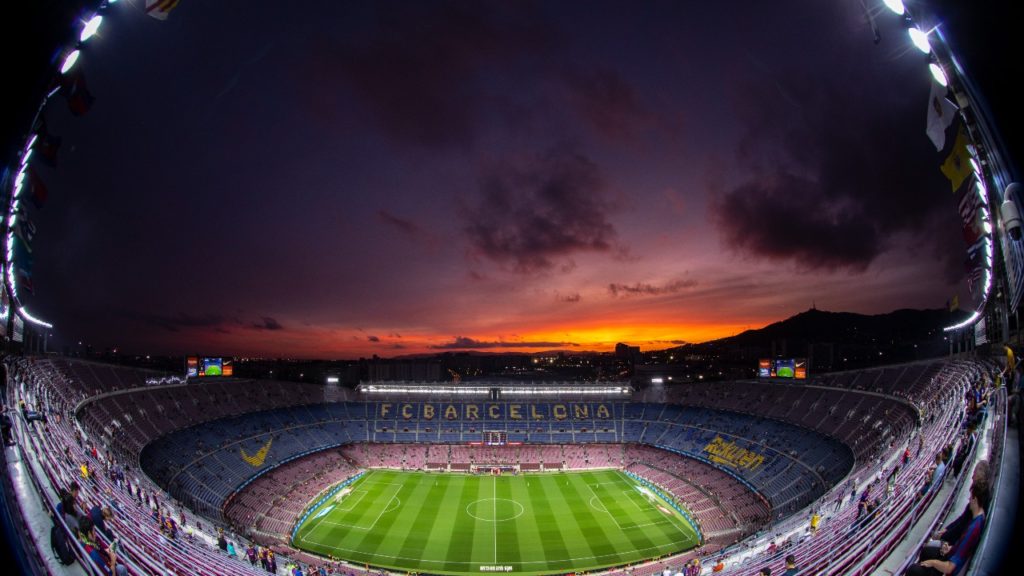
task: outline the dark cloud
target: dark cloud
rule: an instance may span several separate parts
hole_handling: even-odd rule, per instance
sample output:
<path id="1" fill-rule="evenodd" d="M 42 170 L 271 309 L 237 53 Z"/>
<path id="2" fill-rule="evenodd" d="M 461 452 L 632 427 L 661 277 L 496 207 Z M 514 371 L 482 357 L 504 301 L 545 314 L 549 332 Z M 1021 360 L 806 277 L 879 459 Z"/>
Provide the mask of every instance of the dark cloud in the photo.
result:
<path id="1" fill-rule="evenodd" d="M 636 130 L 646 124 L 651 115 L 642 105 L 636 91 L 615 70 L 604 69 L 588 73 L 570 72 L 565 74 L 565 81 L 569 89 L 570 101 L 576 111 L 602 135 L 615 139 L 630 138 Z"/>
<path id="2" fill-rule="evenodd" d="M 255 329 L 260 330 L 270 330 L 272 331 L 283 330 L 284 328 L 275 318 L 263 316 L 260 323 L 255 323 L 251 326 Z"/>
<path id="3" fill-rule="evenodd" d="M 662 285 L 655 285 L 647 283 L 635 283 L 631 285 L 618 283 L 612 283 L 608 285 L 608 291 L 614 297 L 647 296 L 652 296 L 675 293 L 684 289 L 693 287 L 697 285 L 698 281 L 694 279 L 677 279 Z"/>
<path id="4" fill-rule="evenodd" d="M 395 333 L 390 333 L 389 336 L 391 338 L 401 339 L 402 337 L 400 333 L 394 332 Z"/>
<path id="5" fill-rule="evenodd" d="M 555 299 L 561 302 L 573 303 L 577 303 L 581 301 L 581 295 L 578 293 L 574 293 L 570 294 L 565 294 L 567 295 L 557 294 Z"/>
<path id="6" fill-rule="evenodd" d="M 479 109 L 488 98 L 487 83 L 482 80 L 488 70 L 508 68 L 521 58 L 544 49 L 552 43 L 551 34 L 528 5 L 495 8 L 481 3 L 451 1 L 419 5 L 398 2 L 375 4 L 376 14 L 375 25 L 363 31 L 362 38 L 333 49 L 333 65 L 345 78 L 388 134 L 403 141 L 425 146 L 470 144 L 474 139 Z"/>
<path id="7" fill-rule="evenodd" d="M 379 337 L 374 335 L 371 335 L 366 338 L 370 342 L 380 342 L 380 338 Z"/>
<path id="8" fill-rule="evenodd" d="M 803 270 L 864 270 L 880 255 L 892 247 L 897 234 L 909 234 L 931 244 L 943 233 L 935 227 L 937 212 L 952 212 L 941 192 L 948 187 L 936 167 L 942 161 L 922 133 L 927 84 L 922 80 L 920 93 L 888 90 L 883 79 L 868 81 L 872 76 L 871 64 L 851 59 L 831 64 L 833 69 L 843 69 L 845 73 L 811 77 L 784 71 L 764 80 L 776 90 L 747 90 L 737 97 L 737 115 L 745 132 L 736 150 L 736 169 L 747 177 L 717 193 L 711 204 L 712 217 L 726 245 L 740 252 L 777 261 L 790 260 Z M 848 81 L 848 76 L 866 79 L 856 84 Z M 894 148 L 893 141 L 908 142 Z"/>
<path id="9" fill-rule="evenodd" d="M 163 329 L 169 332 L 178 332 L 184 329 L 192 329 L 221 328 L 228 323 L 238 323 L 221 315 L 215 314 L 208 314 L 194 315 L 180 312 L 175 315 L 166 315 L 148 314 L 130 315 L 143 322 Z"/>
<path id="10" fill-rule="evenodd" d="M 260 322 L 246 322 L 236 317 L 231 317 L 218 314 L 202 314 L 196 315 L 180 312 L 174 315 L 140 314 L 128 314 L 128 316 L 147 324 L 158 327 L 169 332 L 179 332 L 183 330 L 199 330 L 210 329 L 220 333 L 228 334 L 232 328 L 246 328 L 254 330 L 267 330 L 274 331 L 285 329 L 276 319 L 266 316 L 260 317 Z"/>
<path id="11" fill-rule="evenodd" d="M 597 166 L 584 155 L 564 150 L 550 153 L 524 166 L 500 165 L 489 168 L 481 177 L 479 202 L 463 212 L 467 223 L 464 229 L 470 242 L 471 253 L 511 267 L 512 271 L 529 274 L 547 271 L 557 266 L 562 271 L 571 270 L 575 265 L 569 256 L 578 252 L 610 252 L 617 249 L 617 232 L 608 215 L 614 207 L 605 196 L 605 181 Z"/>
<path id="12" fill-rule="evenodd" d="M 384 210 L 378 210 L 377 215 L 380 221 L 394 228 L 405 235 L 412 237 L 416 237 L 422 235 L 423 231 L 417 224 L 410 220 L 398 217 Z"/>
<path id="13" fill-rule="evenodd" d="M 452 342 L 430 346 L 434 349 L 450 350 L 467 349 L 521 348 L 545 348 L 576 347 L 580 344 L 569 342 L 523 341 L 482 341 L 467 337 L 456 336 Z"/>
<path id="14" fill-rule="evenodd" d="M 762 177 L 759 181 L 746 183 L 731 191 L 723 198 L 716 216 L 721 233 L 728 244 L 737 249 L 761 256 L 777 259 L 791 259 L 805 269 L 832 269 L 845 267 L 863 271 L 883 249 L 883 240 L 880 229 L 860 207 L 853 209 L 834 202 L 818 184 L 787 173 L 778 173 Z"/>

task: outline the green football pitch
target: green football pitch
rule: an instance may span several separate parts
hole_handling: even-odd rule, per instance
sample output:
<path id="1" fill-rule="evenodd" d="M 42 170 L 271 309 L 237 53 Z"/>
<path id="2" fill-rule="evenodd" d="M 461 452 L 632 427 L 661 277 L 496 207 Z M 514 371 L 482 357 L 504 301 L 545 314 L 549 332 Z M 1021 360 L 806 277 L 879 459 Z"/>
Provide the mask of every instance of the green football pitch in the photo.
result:
<path id="1" fill-rule="evenodd" d="M 569 473 L 486 476 L 372 470 L 311 512 L 295 534 L 293 546 L 321 555 L 344 559 L 355 563 L 407 571 L 450 574 L 509 572 L 530 574 L 563 573 L 625 564 L 689 549 L 699 544 L 697 534 L 679 513 L 632 478 L 614 469 Z"/>

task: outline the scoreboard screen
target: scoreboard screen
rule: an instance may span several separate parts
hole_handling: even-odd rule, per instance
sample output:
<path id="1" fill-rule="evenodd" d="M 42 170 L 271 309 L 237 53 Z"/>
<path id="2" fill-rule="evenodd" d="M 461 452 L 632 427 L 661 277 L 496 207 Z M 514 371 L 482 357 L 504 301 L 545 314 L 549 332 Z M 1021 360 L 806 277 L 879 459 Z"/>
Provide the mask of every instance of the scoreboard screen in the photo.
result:
<path id="1" fill-rule="evenodd" d="M 233 376 L 233 361 L 231 358 L 217 357 L 206 357 L 190 356 L 186 358 L 186 377 L 204 377 Z"/>
<path id="2" fill-rule="evenodd" d="M 787 359 L 760 359 L 758 365 L 758 378 L 781 378 L 802 380 L 807 379 L 807 358 L 789 358 Z"/>
<path id="3" fill-rule="evenodd" d="M 485 444 L 489 446 L 503 446 L 507 444 L 507 432 L 503 431 L 487 431 L 485 434 Z"/>

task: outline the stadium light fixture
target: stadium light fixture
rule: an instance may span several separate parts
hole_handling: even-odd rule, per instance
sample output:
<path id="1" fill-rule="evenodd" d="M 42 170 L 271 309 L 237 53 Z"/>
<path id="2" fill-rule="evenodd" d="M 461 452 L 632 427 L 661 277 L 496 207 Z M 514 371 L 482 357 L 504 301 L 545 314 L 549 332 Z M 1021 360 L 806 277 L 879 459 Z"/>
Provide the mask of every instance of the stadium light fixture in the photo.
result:
<path id="1" fill-rule="evenodd" d="M 17 311 L 20 317 L 27 321 L 46 328 L 51 328 L 54 326 L 49 323 L 34 317 L 22 306 Z"/>
<path id="2" fill-rule="evenodd" d="M 884 0 L 884 5 L 897 15 L 901 15 L 905 14 L 905 7 L 902 0 Z"/>
<path id="3" fill-rule="evenodd" d="M 103 19 L 103 16 L 97 14 L 85 23 L 80 36 L 80 42 L 84 42 L 96 34 Z"/>
<path id="4" fill-rule="evenodd" d="M 928 38 L 928 34 L 916 26 L 908 29 L 908 33 L 913 44 L 922 52 L 926 54 L 931 54 L 931 46 Z"/>
<path id="5" fill-rule="evenodd" d="M 972 313 L 972 315 L 965 320 L 957 324 L 946 327 L 942 330 L 945 332 L 948 332 L 962 328 L 970 325 L 980 318 L 980 313 L 976 311 Z"/>
<path id="6" fill-rule="evenodd" d="M 980 165 L 976 158 L 971 157 L 969 159 L 972 169 L 976 175 L 981 176 L 982 170 Z"/>
<path id="7" fill-rule="evenodd" d="M 948 86 L 948 80 L 946 75 L 942 68 L 939 64 L 933 62 L 929 64 L 929 68 L 933 77 L 941 86 L 946 87 Z"/>
<path id="8" fill-rule="evenodd" d="M 16 175 L 14 183 L 15 192 L 14 197 L 17 197 L 17 192 L 20 190 L 25 180 L 26 172 L 24 168 Z"/>
<path id="9" fill-rule="evenodd" d="M 38 134 L 33 133 L 30 138 L 27 144 L 26 145 L 26 150 L 31 150 L 36 142 L 38 138 Z"/>
<path id="10" fill-rule="evenodd" d="M 80 55 L 80 51 L 77 48 L 67 55 L 61 67 L 60 73 L 63 75 L 70 71 L 78 60 Z"/>

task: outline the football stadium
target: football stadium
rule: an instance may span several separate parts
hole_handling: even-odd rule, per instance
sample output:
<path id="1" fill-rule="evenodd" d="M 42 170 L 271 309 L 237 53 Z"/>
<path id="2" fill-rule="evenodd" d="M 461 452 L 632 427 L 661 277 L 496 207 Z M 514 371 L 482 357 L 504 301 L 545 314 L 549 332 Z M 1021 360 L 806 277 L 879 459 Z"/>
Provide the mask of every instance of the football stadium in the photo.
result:
<path id="1" fill-rule="evenodd" d="M 1002 138 L 999 108 L 983 98 L 987 76 L 967 73 L 978 53 L 956 51 L 959 12 L 944 3 L 885 1 L 798 3 L 737 22 L 729 35 L 718 32 L 735 17 L 721 7 L 608 3 L 311 3 L 312 7 L 168 0 L 74 0 L 18 8 L 27 30 L 25 88 L 5 150 L 2 291 L 4 481 L 0 508 L 10 572 L 31 575 L 149 576 L 587 574 L 615 576 L 1012 574 L 1019 559 L 1021 351 L 1024 256 L 1013 135 Z M 724 46 L 706 70 L 689 69 L 696 45 L 757 30 L 782 43 L 772 29 L 803 8 L 832 26 L 819 33 L 878 58 L 846 60 L 846 73 L 885 79 L 894 65 L 930 95 L 923 152 L 893 162 L 864 142 L 892 144 L 895 125 L 815 111 L 828 107 L 799 74 L 786 71 L 767 48 Z M 736 83 L 737 128 L 705 133 L 710 199 L 688 195 L 658 179 L 662 163 L 676 167 L 677 127 L 697 130 L 700 118 L 667 114 L 659 106 L 693 88 L 669 83 L 650 55 L 654 49 L 694 78 L 768 74 L 768 93 Z M 918 193 L 857 188 L 924 165 L 946 203 L 917 215 Z M 163 136 L 141 165 L 112 170 L 151 128 Z M 333 164 L 352 177 L 326 192 L 345 201 L 323 203 L 316 190 Z M 103 108 L 85 85 L 84 71 L 114 100 L 134 114 Z M 522 139 L 558 142 L 531 160 L 515 151 Z M 478 193 L 436 193 L 474 170 Z M 672 31 L 693 16 L 719 25 L 683 36 Z M 201 189 L 179 205 L 168 199 L 183 181 Z M 829 170 L 838 164 L 857 169 L 849 190 Z M 294 188 L 293 214 L 268 200 Z M 267 161 L 238 158 L 248 145 L 265 150 Z M 624 280 L 642 266 L 672 274 Z M 171 73 L 147 71 L 138 56 L 170 66 Z M 820 121 L 832 153 L 803 122 Z M 149 94 L 154 77 L 182 92 Z M 176 101 L 171 119 L 159 118 L 164 96 Z M 823 300 L 864 313 L 819 311 Z M 608 38 L 611 25 L 622 26 L 623 46 Z M 936 310 L 931 299 L 944 290 L 954 296 Z M 96 198 L 61 198 L 77 186 Z M 137 187 L 131 174 L 159 174 Z M 714 231 L 726 250 L 703 243 Z M 637 60 L 625 45 L 644 41 Z"/>

